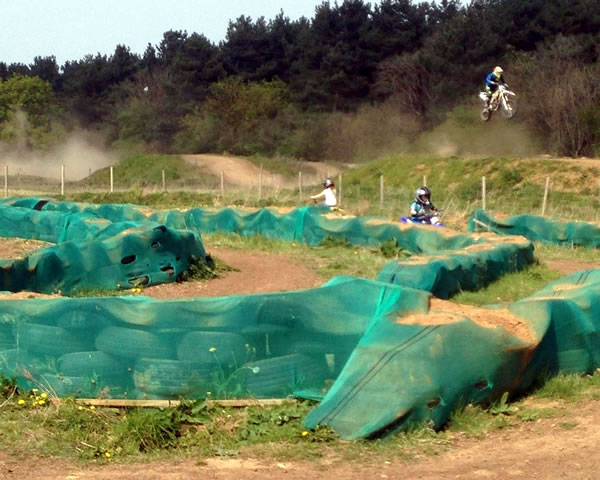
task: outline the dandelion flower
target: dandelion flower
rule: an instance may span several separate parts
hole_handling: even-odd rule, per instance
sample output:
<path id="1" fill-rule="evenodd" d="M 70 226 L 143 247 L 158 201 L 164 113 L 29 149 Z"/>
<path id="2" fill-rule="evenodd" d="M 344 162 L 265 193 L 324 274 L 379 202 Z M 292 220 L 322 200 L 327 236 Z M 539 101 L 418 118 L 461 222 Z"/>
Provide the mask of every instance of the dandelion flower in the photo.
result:
<path id="1" fill-rule="evenodd" d="M 308 436 L 308 431 L 302 431 L 301 433 L 302 437 L 304 437 Z"/>
<path id="2" fill-rule="evenodd" d="M 78 405 L 78 410 L 80 410 L 80 411 L 84 409 L 84 407 L 80 405 L 79 407 Z"/>
<path id="3" fill-rule="evenodd" d="M 45 405 L 45 401 L 44 399 L 40 399 L 39 401 L 38 399 L 38 404 L 41 406 Z"/>
<path id="4" fill-rule="evenodd" d="M 209 352 L 212 353 L 216 352 L 217 349 L 215 347 L 211 347 L 210 349 L 209 347 Z"/>
<path id="5" fill-rule="evenodd" d="M 42 399 L 46 399 L 48 395 L 46 392 L 43 392 L 40 396 Z"/>
<path id="6" fill-rule="evenodd" d="M 96 407 L 93 405 L 91 407 L 90 405 L 90 410 L 93 410 L 91 411 L 95 410 Z"/>
<path id="7" fill-rule="evenodd" d="M 106 458 L 110 458 L 111 457 L 111 453 L 107 451 L 108 452 L 104 452 L 106 453 L 104 454 Z"/>
<path id="8" fill-rule="evenodd" d="M 38 390 L 37 388 L 33 388 L 32 391 L 34 394 L 37 394 Z"/>
<path id="9" fill-rule="evenodd" d="M 19 399 L 17 403 L 22 406 L 23 405 L 26 403 L 24 399 Z"/>

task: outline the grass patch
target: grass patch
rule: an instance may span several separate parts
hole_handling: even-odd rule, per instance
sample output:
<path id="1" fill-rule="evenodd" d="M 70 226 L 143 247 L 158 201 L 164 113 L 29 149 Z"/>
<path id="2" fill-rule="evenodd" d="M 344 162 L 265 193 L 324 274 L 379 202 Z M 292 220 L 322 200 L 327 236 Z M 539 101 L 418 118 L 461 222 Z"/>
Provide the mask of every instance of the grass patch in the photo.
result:
<path id="1" fill-rule="evenodd" d="M 335 275 L 349 275 L 374 279 L 388 259 L 381 252 L 379 248 L 349 246 L 341 239 L 336 239 L 329 242 L 325 242 L 324 246 L 312 247 L 300 244 L 271 239 L 260 236 L 245 237 L 237 235 L 228 235 L 216 233 L 202 235 L 208 252 L 211 246 L 221 246 L 236 249 L 283 253 L 303 264 L 317 273 L 327 279 Z"/>
<path id="2" fill-rule="evenodd" d="M 549 268 L 542 264 L 533 264 L 522 271 L 508 274 L 484 288 L 474 292 L 461 292 L 450 300 L 456 303 L 474 305 L 478 306 L 490 304 L 503 304 L 515 301 L 530 295 L 541 289 L 550 282 L 560 278 L 561 274 Z"/>
<path id="3" fill-rule="evenodd" d="M 567 401 L 571 402 L 580 400 L 584 397 L 593 396 L 600 394 L 600 373 L 598 370 L 592 375 L 571 375 L 561 374 L 548 379 L 536 390 L 532 393 L 532 397 L 545 399 Z"/>
<path id="4" fill-rule="evenodd" d="M 541 260 L 569 260 L 585 262 L 600 262 L 600 250 L 596 249 L 579 247 L 564 247 L 552 245 L 549 245 L 537 242 L 535 245 L 535 255 Z"/>
<path id="5" fill-rule="evenodd" d="M 600 392 L 600 374 L 585 378 L 571 375 L 548 380 L 534 395 L 523 401 L 509 403 L 506 396 L 486 408 L 469 404 L 454 411 L 446 428 L 436 433 L 429 425 L 419 425 L 407 431 L 394 434 L 382 439 L 351 442 L 340 441 L 337 435 L 326 426 L 309 431 L 302 426 L 302 419 L 317 405 L 309 400 L 290 405 L 236 409 L 210 406 L 203 400 L 183 402 L 179 407 L 162 409 L 114 408 L 96 408 L 79 405 L 69 398 L 57 404 L 30 405 L 30 392 L 15 392 L 14 384 L 4 379 L 0 384 L 0 432 L 0 449 L 11 455 L 50 455 L 67 458 L 101 462 L 158 459 L 249 456 L 281 460 L 304 460 L 324 457 L 336 461 L 380 462 L 393 455 L 409 460 L 426 455 L 437 455 L 452 447 L 456 438 L 462 436 L 482 438 L 496 431 L 514 427 L 524 423 L 562 417 L 559 427 L 565 430 L 576 428 L 578 424 L 568 416 L 573 404 L 559 403 L 550 407 L 539 402 L 547 398 L 562 399 L 567 388 L 588 395 Z M 586 396 L 568 397 L 587 402 Z"/>

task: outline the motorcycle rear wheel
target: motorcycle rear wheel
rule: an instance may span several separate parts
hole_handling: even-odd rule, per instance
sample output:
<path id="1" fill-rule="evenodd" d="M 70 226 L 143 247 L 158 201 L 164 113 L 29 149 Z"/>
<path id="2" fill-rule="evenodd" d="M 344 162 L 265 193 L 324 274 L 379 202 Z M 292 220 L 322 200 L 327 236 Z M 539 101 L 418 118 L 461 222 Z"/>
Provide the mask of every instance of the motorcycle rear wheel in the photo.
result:
<path id="1" fill-rule="evenodd" d="M 502 105 L 501 113 L 503 117 L 503 118 L 508 119 L 512 118 L 516 112 L 516 103 L 512 100 L 508 100 L 507 98 L 504 105 Z M 505 107 L 506 104 L 506 109 Z"/>
<path id="2" fill-rule="evenodd" d="M 492 113 L 490 109 L 486 107 L 481 110 L 480 115 L 481 120 L 485 122 L 489 121 L 490 118 Z"/>

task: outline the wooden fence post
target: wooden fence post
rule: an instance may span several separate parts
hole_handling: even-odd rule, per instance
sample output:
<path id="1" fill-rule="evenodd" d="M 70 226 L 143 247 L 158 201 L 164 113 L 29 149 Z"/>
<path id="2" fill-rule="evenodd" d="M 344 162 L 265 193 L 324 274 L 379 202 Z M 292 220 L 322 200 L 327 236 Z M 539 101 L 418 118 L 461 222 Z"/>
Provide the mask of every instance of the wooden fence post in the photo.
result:
<path id="1" fill-rule="evenodd" d="M 262 200 L 262 184 L 263 170 L 263 166 L 262 162 L 260 166 L 259 177 L 259 183 L 258 194 L 259 200 Z"/>
<path id="2" fill-rule="evenodd" d="M 161 172 L 162 184 L 162 191 L 165 192 L 166 192 L 166 180 L 165 171 L 163 168 Z"/>
<path id="3" fill-rule="evenodd" d="M 545 188 L 544 192 L 542 210 L 542 214 L 540 215 L 544 216 L 546 212 L 547 202 L 549 190 L 549 187 L 550 177 L 546 177 Z"/>
<path id="4" fill-rule="evenodd" d="M 482 178 L 482 207 L 485 212 L 486 209 L 486 178 L 484 175 Z"/>
<path id="5" fill-rule="evenodd" d="M 425 175 L 423 175 L 423 186 L 427 186 L 427 176 Z"/>
<path id="6" fill-rule="evenodd" d="M 342 178 L 342 174 L 340 173 L 338 177 L 339 195 L 338 205 L 341 205 L 343 200 L 343 189 Z"/>
<path id="7" fill-rule="evenodd" d="M 382 175 L 380 175 L 380 207 L 383 211 L 384 201 L 384 176 Z"/>
<path id="8" fill-rule="evenodd" d="M 225 172 L 221 171 L 220 176 L 220 181 L 221 197 L 224 201 L 225 196 L 224 179 L 224 173 Z"/>
<path id="9" fill-rule="evenodd" d="M 63 165 L 61 165 L 61 195 L 65 196 L 64 195 L 64 191 L 65 191 L 64 187 L 65 181 L 65 166 Z"/>

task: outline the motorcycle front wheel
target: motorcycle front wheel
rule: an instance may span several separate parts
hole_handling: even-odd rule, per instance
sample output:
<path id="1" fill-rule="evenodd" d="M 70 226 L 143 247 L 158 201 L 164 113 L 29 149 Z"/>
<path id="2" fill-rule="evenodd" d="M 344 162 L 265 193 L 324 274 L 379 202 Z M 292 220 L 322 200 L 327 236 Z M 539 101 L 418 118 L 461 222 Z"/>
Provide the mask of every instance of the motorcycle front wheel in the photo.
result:
<path id="1" fill-rule="evenodd" d="M 502 108 L 503 106 L 501 113 L 503 117 L 503 118 L 508 119 L 512 118 L 516 112 L 516 102 L 507 99 L 503 105 Z"/>
<path id="2" fill-rule="evenodd" d="M 480 113 L 480 117 L 482 121 L 487 122 L 491 117 L 492 112 L 491 111 L 490 109 L 486 107 L 487 108 L 482 109 Z"/>

